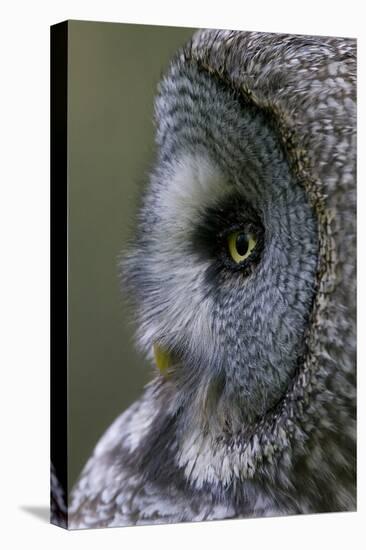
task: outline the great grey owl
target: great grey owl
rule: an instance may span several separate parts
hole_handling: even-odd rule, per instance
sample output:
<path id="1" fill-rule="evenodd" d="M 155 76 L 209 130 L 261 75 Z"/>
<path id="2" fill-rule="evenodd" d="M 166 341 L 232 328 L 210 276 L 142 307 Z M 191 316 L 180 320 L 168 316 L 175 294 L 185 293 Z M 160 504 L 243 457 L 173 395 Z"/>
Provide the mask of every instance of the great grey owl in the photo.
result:
<path id="1" fill-rule="evenodd" d="M 137 219 L 136 236 L 122 264 L 123 280 L 134 302 L 139 343 L 157 367 L 155 376 L 140 398 L 112 424 L 96 447 L 71 495 L 68 526 L 72 528 L 97 527 L 352 510 L 356 507 L 355 376 L 355 134 L 356 45 L 353 39 L 206 30 L 200 31 L 176 54 L 159 86 L 155 107 L 157 156 Z"/>

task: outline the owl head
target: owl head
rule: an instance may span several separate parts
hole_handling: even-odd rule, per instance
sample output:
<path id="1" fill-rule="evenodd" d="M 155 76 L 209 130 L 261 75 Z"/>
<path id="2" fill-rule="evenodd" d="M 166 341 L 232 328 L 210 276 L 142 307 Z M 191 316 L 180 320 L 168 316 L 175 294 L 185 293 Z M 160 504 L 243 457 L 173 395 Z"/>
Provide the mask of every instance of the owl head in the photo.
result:
<path id="1" fill-rule="evenodd" d="M 161 84 L 155 107 L 158 153 L 138 218 L 137 233 L 126 262 L 128 282 L 136 299 L 139 342 L 177 391 L 177 400 L 200 417 L 204 414 L 236 429 L 243 425 L 249 427 L 277 404 L 288 388 L 304 350 L 306 330 L 316 288 L 317 259 L 319 247 L 316 216 L 303 187 L 291 170 L 284 149 L 269 117 L 235 90 L 198 67 L 177 61 Z"/>

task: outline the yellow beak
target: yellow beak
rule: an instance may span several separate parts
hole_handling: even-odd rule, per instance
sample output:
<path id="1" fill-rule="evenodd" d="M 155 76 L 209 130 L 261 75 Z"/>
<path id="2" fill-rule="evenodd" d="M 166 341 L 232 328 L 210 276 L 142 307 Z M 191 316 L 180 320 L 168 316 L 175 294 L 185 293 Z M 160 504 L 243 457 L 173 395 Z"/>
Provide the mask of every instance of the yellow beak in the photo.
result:
<path id="1" fill-rule="evenodd" d="M 156 364 L 161 373 L 165 375 L 167 374 L 167 371 L 170 365 L 170 358 L 169 354 L 158 344 L 156 342 L 153 346 L 153 351 Z"/>

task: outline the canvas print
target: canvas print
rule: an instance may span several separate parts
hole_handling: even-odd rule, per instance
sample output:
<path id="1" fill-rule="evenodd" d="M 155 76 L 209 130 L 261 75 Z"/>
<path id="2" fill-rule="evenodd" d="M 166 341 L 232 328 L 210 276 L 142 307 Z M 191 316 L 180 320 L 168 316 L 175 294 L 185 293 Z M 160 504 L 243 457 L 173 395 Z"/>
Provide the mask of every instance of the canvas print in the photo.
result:
<path id="1" fill-rule="evenodd" d="M 356 511 L 356 40 L 351 38 L 69 21 L 51 27 L 51 207 L 52 211 L 51 522 L 70 529 L 79 529 L 345 511 Z"/>

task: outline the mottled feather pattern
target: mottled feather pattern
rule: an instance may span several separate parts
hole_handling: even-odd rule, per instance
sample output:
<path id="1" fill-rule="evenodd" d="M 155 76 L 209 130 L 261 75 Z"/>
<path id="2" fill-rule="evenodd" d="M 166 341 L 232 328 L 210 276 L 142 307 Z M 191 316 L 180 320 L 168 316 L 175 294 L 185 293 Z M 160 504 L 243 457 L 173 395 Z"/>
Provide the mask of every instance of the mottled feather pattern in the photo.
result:
<path id="1" fill-rule="evenodd" d="M 346 510 L 355 510 L 356 431 L 355 426 L 355 246 L 356 230 L 355 133 L 355 41 L 351 39 L 205 30 L 195 34 L 190 43 L 177 53 L 159 86 L 155 106 L 157 157 L 138 215 L 136 237 L 124 259 L 122 280 L 134 299 L 138 345 L 152 360 L 151 348 L 156 341 L 170 352 L 173 362 L 169 375 L 157 374 L 140 399 L 118 418 L 99 442 L 71 495 L 68 526 L 72 528 L 96 527 Z M 263 230 L 263 247 L 256 261 L 245 273 L 226 264 L 215 247 L 217 234 L 245 221 L 253 210 Z"/>

